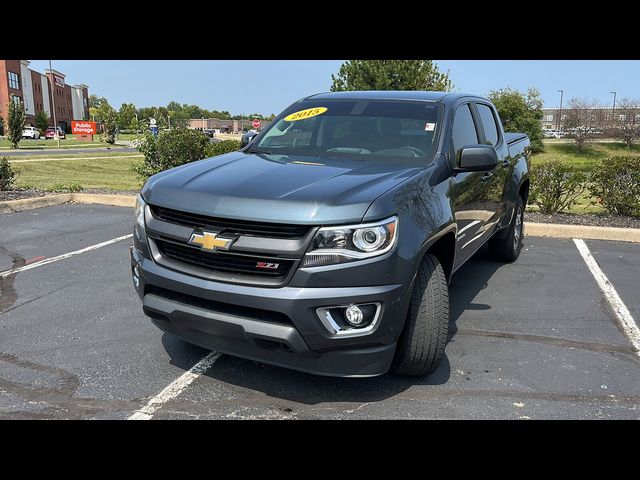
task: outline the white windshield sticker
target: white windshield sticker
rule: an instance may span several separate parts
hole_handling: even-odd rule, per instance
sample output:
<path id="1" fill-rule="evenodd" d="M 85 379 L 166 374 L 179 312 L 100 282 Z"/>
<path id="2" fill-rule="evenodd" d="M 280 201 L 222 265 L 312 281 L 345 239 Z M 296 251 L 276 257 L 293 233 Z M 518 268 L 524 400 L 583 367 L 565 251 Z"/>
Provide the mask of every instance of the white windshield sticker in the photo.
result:
<path id="1" fill-rule="evenodd" d="M 425 131 L 434 131 L 436 123 L 426 123 L 425 127 Z"/>

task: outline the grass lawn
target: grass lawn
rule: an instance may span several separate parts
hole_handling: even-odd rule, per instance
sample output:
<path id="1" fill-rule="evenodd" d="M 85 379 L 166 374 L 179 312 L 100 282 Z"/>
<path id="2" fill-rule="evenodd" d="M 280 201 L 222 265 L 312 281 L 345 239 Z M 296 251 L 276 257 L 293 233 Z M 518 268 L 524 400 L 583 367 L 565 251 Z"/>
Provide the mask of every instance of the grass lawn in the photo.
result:
<path id="1" fill-rule="evenodd" d="M 574 143 L 563 143 L 544 141 L 545 151 L 542 153 L 536 154 L 532 156 L 532 165 L 536 165 L 546 161 L 555 159 L 567 161 L 573 165 L 579 170 L 586 172 L 591 171 L 592 166 L 598 161 L 611 156 L 618 155 L 640 155 L 640 145 L 637 144 L 628 149 L 623 143 L 604 142 L 594 143 L 584 148 L 582 152 L 577 152 Z"/>
<path id="2" fill-rule="evenodd" d="M 21 188 L 30 187 L 49 191 L 54 185 L 67 185 L 76 184 L 80 185 L 85 189 L 96 188 L 118 190 L 124 190 L 139 189 L 142 185 L 131 167 L 141 159 L 137 158 L 119 158 L 114 156 L 110 158 L 91 160 L 53 160 L 18 163 L 13 165 L 18 174 L 16 185 Z"/>
<path id="3" fill-rule="evenodd" d="M 142 134 L 118 134 L 117 136 L 117 140 L 115 141 L 121 140 L 125 141 L 126 140 L 134 140 L 142 136 Z"/>
<path id="4" fill-rule="evenodd" d="M 114 157 L 134 157 L 143 158 L 142 154 L 135 152 L 128 152 L 114 151 L 108 152 L 100 150 L 94 152 L 72 153 L 68 153 L 52 155 L 41 154 L 37 155 L 6 156 L 10 163 L 22 163 L 23 160 L 59 161 L 70 159 L 78 159 L 103 157 L 107 158 Z M 2 152 L 0 152 L 0 158 L 2 158 Z"/>

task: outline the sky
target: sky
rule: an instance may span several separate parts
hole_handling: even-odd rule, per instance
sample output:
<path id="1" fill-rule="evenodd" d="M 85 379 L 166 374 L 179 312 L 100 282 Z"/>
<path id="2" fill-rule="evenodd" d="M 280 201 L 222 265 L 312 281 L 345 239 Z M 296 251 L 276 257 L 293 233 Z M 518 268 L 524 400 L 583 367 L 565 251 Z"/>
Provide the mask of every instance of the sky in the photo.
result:
<path id="1" fill-rule="evenodd" d="M 122 103 L 134 103 L 138 108 L 148 106 L 165 106 L 171 101 L 196 105 L 211 110 L 228 111 L 232 114 L 277 114 L 294 101 L 311 94 L 330 90 L 331 74 L 336 73 L 343 61 L 339 60 L 218 60 L 168 60 L 162 61 L 140 60 L 52 60 L 52 68 L 66 74 L 67 84 L 89 84 L 89 92 L 108 99 L 111 105 L 118 109 Z M 559 88 L 564 90 L 564 102 L 574 96 L 595 99 L 605 106 L 612 104 L 613 96 L 610 92 L 616 91 L 618 100 L 625 97 L 640 98 L 640 61 L 600 60 L 585 61 L 571 60 L 435 60 L 442 72 L 448 70 L 456 91 L 485 96 L 490 90 L 510 87 L 522 90 L 532 87 L 538 88 L 546 107 L 557 107 L 560 100 Z M 32 60 L 31 68 L 41 72 L 49 66 L 47 60 Z"/>

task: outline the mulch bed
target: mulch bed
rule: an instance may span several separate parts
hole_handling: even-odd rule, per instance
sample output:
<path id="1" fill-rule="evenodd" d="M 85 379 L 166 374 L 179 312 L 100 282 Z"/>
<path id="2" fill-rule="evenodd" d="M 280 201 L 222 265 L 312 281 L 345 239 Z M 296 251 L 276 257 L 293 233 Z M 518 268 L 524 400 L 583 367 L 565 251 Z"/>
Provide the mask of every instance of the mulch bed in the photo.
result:
<path id="1" fill-rule="evenodd" d="M 640 217 L 632 217 L 598 214 L 581 214 L 583 215 L 561 213 L 555 214 L 544 214 L 537 212 L 525 212 L 525 222 L 565 224 L 594 226 L 611 227 L 634 228 L 640 229 Z"/>
<path id="2" fill-rule="evenodd" d="M 0 201 L 5 201 L 18 200 L 27 198 L 40 197 L 48 194 L 49 193 L 34 189 L 18 189 L 16 190 L 10 190 L 4 191 L 0 190 Z"/>

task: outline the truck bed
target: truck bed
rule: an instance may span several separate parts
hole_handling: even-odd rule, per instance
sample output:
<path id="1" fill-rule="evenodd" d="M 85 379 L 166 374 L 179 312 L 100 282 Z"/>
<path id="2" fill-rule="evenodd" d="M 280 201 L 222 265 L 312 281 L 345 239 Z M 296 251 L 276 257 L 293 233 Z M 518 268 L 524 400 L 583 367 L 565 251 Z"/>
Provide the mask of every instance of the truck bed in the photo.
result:
<path id="1" fill-rule="evenodd" d="M 506 141 L 508 145 L 510 145 L 520 140 L 527 138 L 527 135 L 524 133 L 510 133 L 506 132 L 504 133 L 505 141 Z"/>

